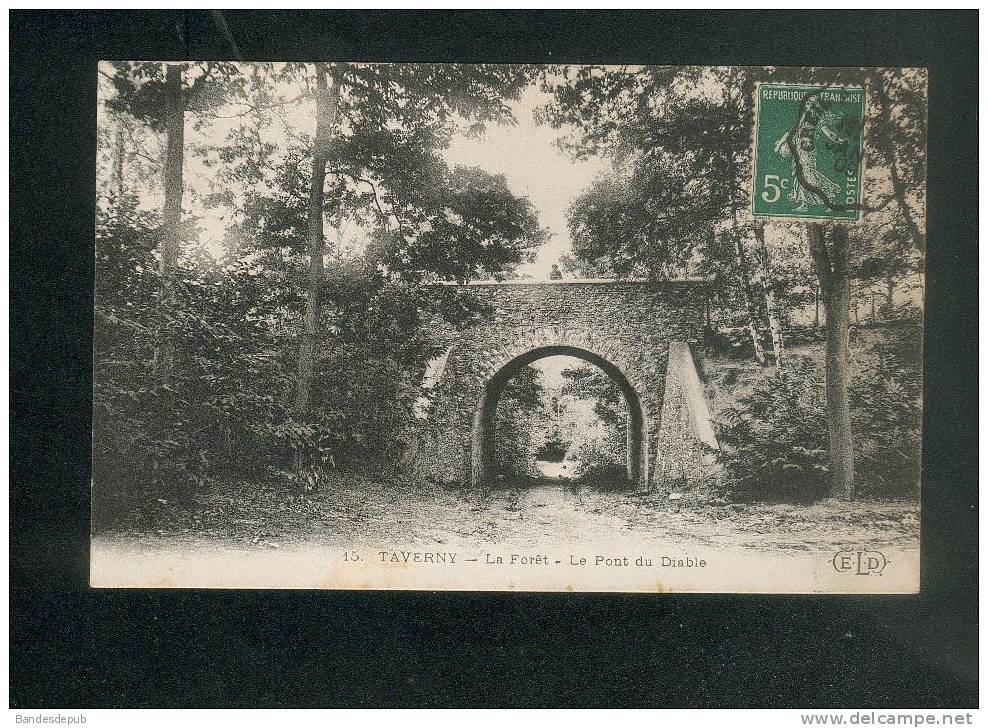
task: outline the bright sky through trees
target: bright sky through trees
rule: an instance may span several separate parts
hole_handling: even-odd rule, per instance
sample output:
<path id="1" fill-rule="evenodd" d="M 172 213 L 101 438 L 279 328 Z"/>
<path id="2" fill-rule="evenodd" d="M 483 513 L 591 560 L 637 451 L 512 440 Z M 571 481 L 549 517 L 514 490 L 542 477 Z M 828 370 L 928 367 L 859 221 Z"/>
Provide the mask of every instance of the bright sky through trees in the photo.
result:
<path id="1" fill-rule="evenodd" d="M 510 105 L 518 122 L 516 126 L 489 126 L 485 135 L 477 140 L 458 135 L 444 155 L 450 163 L 480 167 L 492 173 L 504 175 L 513 194 L 528 197 L 538 210 L 541 225 L 553 232 L 553 238 L 539 249 L 535 263 L 520 267 L 520 273 L 546 279 L 552 264 L 559 262 L 560 255 L 570 249 L 570 237 L 565 217 L 565 211 L 573 197 L 586 189 L 594 178 L 609 169 L 608 163 L 600 158 L 584 161 L 575 161 L 554 143 L 564 131 L 537 124 L 533 115 L 534 110 L 551 99 L 533 84 L 525 91 L 520 99 Z"/>

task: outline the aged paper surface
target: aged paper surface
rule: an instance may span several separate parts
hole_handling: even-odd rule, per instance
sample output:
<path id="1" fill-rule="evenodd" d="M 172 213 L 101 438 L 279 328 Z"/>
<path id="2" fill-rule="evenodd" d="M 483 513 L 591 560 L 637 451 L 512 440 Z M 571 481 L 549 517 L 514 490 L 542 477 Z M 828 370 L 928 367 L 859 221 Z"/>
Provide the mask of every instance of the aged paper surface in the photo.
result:
<path id="1" fill-rule="evenodd" d="M 98 587 L 282 588 L 775 593 L 909 593 L 918 591 L 927 79 L 922 69 L 468 65 L 324 63 L 105 62 L 100 67 L 91 585 Z"/>

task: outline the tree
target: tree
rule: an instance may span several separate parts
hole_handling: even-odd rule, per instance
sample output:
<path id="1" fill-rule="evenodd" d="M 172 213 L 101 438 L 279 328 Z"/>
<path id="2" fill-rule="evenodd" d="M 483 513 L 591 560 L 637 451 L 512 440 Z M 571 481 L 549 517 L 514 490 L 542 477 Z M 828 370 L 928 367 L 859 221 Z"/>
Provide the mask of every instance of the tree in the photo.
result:
<path id="1" fill-rule="evenodd" d="M 620 482 L 626 478 L 627 442 L 629 419 L 627 403 L 619 385 L 599 367 L 585 362 L 562 370 L 563 383 L 562 393 L 567 400 L 580 400 L 593 403 L 593 415 L 589 417 L 583 408 L 575 407 L 576 417 L 569 430 L 570 450 L 579 462 L 581 475 L 590 478 L 604 478 L 608 482 Z"/>
<path id="2" fill-rule="evenodd" d="M 496 459 L 499 473 L 505 475 L 524 476 L 531 475 L 532 465 L 536 451 L 545 444 L 549 435 L 548 423 L 543 406 L 547 394 L 541 379 L 541 372 L 535 367 L 525 365 L 506 384 L 501 394 L 495 415 Z"/>
<path id="3" fill-rule="evenodd" d="M 877 290 L 882 289 L 882 304 L 878 312 L 885 320 L 896 319 L 895 293 L 898 288 L 912 288 L 908 283 L 910 276 L 923 272 L 922 254 L 915 246 L 909 230 L 898 215 L 883 214 L 880 219 L 866 222 L 857 237 L 867 239 L 857 249 L 861 252 L 852 259 L 852 270 L 854 277 L 871 296 L 872 304 Z"/>
<path id="4" fill-rule="evenodd" d="M 463 294 L 438 295 L 422 285 L 433 281 L 507 275 L 547 238 L 531 202 L 512 193 L 504 178 L 475 168 L 447 166 L 440 148 L 462 119 L 451 113 L 440 129 L 432 112 L 446 103 L 461 105 L 480 90 L 463 91 L 452 102 L 437 98 L 434 110 L 411 111 L 417 100 L 409 98 L 380 118 L 381 109 L 359 100 L 368 92 L 358 80 L 370 67 L 342 65 L 261 65 L 240 74 L 247 79 L 214 118 L 218 128 L 230 127 L 224 141 L 198 148 L 209 169 L 213 190 L 203 198 L 211 214 L 224 217 L 224 265 L 255 272 L 237 279 L 254 302 L 251 315 L 265 318 L 285 336 L 293 336 L 295 352 L 290 364 L 296 373 L 285 396 L 292 402 L 294 422 L 335 453 L 335 458 L 359 450 L 390 454 L 403 417 L 409 416 L 415 397 L 412 383 L 440 344 L 427 321 L 435 311 L 451 320 L 477 313 Z M 383 66 L 369 81 L 386 86 L 398 69 Z M 315 135 L 298 121 L 316 118 Z M 335 115 L 320 114 L 319 95 Z M 318 453 L 295 453 L 296 463 Z M 408 78 L 426 77 L 427 68 Z"/>
<path id="5" fill-rule="evenodd" d="M 825 370 L 831 486 L 831 496 L 849 499 L 854 497 L 854 444 L 848 390 L 850 375 L 849 337 L 852 257 L 866 257 L 869 244 L 874 251 L 874 231 L 888 224 L 879 214 L 890 202 L 895 201 L 918 249 L 924 243 L 907 197 L 922 185 L 925 155 L 925 74 L 913 72 L 904 74 L 913 82 L 898 113 L 910 123 L 898 128 L 893 123 L 885 75 L 878 72 L 821 72 L 820 80 L 826 83 L 861 83 L 871 99 L 878 98 L 877 109 L 863 121 L 865 138 L 878 140 L 866 146 L 866 166 L 870 168 L 870 179 L 866 181 L 865 213 L 868 238 L 857 235 L 858 250 L 852 252 L 847 228 L 841 224 L 831 225 L 829 232 L 819 224 L 808 224 L 808 243 L 823 297 L 826 314 L 826 349 Z M 910 191 L 900 168 L 900 157 L 904 154 L 912 154 Z M 891 187 L 891 193 L 880 199 L 886 186 Z"/>
<path id="6" fill-rule="evenodd" d="M 927 115 L 927 73 L 925 69 L 882 68 L 869 70 L 866 76 L 874 108 L 872 125 L 873 143 L 869 145 L 870 161 L 881 165 L 887 172 L 888 183 L 901 220 L 906 225 L 913 248 L 925 254 L 925 224 L 924 215 L 926 163 Z"/>
<path id="7" fill-rule="evenodd" d="M 308 206 L 308 286 L 295 401 L 299 417 L 307 417 L 312 384 L 313 362 L 318 326 L 324 245 L 323 216 L 328 213 L 338 221 L 359 214 L 357 207 L 377 212 L 377 225 L 392 226 L 403 247 L 412 247 L 434 232 L 426 229 L 455 223 L 443 208 L 436 217 L 437 184 L 442 181 L 445 165 L 436 153 L 448 144 L 455 126 L 468 121 L 478 133 L 485 123 L 511 121 L 506 101 L 517 97 L 528 79 L 524 68 L 508 66 L 313 64 L 316 122 Z M 326 201 L 325 186 L 328 175 L 333 179 L 333 199 Z M 458 252 L 448 251 L 444 256 L 453 260 Z"/>
<path id="8" fill-rule="evenodd" d="M 309 261 L 306 294 L 306 304 L 298 367 L 298 382 L 295 399 L 296 411 L 302 419 L 308 414 L 308 409 L 316 347 L 319 334 L 320 291 L 323 283 L 325 181 L 327 164 L 331 153 L 331 146 L 339 112 L 340 84 L 334 77 L 330 84 L 324 64 L 315 64 L 316 127 L 312 156 L 312 165 L 307 209 L 308 255 Z"/>
<path id="9" fill-rule="evenodd" d="M 212 63 L 196 64 L 196 75 L 190 81 L 187 77 L 192 70 L 188 63 L 111 63 L 112 76 L 105 71 L 116 93 L 106 102 L 110 109 L 125 113 L 147 124 L 152 130 L 165 134 L 165 151 L 163 165 L 163 183 L 164 195 L 158 251 L 160 278 L 158 298 L 159 314 L 159 342 L 155 352 L 155 369 L 163 382 L 169 381 L 175 365 L 175 341 L 171 330 L 176 300 L 176 272 L 181 251 L 183 182 L 183 172 L 185 153 L 185 114 L 188 109 L 204 115 L 220 102 L 235 72 L 230 64 Z"/>
<path id="10" fill-rule="evenodd" d="M 572 73 L 562 70 L 545 84 L 555 97 L 544 113 L 551 124 L 571 124 L 577 131 L 568 141 L 575 154 L 606 153 L 618 160 L 628 172 L 627 183 L 643 200 L 647 220 L 672 221 L 665 230 L 650 229 L 646 236 L 628 235 L 628 245 L 642 251 L 642 257 L 655 257 L 657 238 L 665 239 L 674 249 L 689 250 L 690 242 L 675 234 L 679 228 L 703 243 L 696 269 L 714 274 L 720 295 L 727 293 L 727 260 L 738 273 L 737 297 L 746 316 L 757 359 L 760 351 L 758 327 L 763 304 L 778 361 L 783 357 L 784 344 L 778 307 L 780 287 L 797 285 L 798 277 L 780 280 L 766 241 L 765 229 L 741 213 L 749 201 L 752 104 L 755 80 L 782 80 L 826 84 L 865 84 L 869 99 L 865 138 L 876 141 L 866 146 L 866 223 L 851 236 L 842 226 L 809 226 L 806 243 L 824 302 L 827 331 L 826 374 L 833 494 L 845 497 L 853 496 L 853 443 L 847 401 L 850 280 L 856 264 L 879 250 L 875 240 L 902 241 L 902 233 L 890 232 L 904 225 L 915 249 L 923 249 L 921 204 L 925 170 L 925 72 L 913 70 L 859 69 L 621 68 L 583 67 Z M 631 260 L 635 258 L 608 236 L 607 259 Z M 908 267 L 909 255 L 897 255 L 902 264 L 891 264 L 882 271 L 891 278 Z M 895 203 L 899 223 L 881 212 Z M 754 266 L 748 253 L 749 245 L 755 247 Z M 600 245 L 593 250 L 600 260 Z M 636 217 L 622 213 L 624 221 Z"/>
<path id="11" fill-rule="evenodd" d="M 165 317 L 175 309 L 175 281 L 180 249 L 180 230 L 182 210 L 184 146 L 185 102 L 182 90 L 184 65 L 170 63 L 166 70 L 165 92 L 166 100 L 166 148 L 164 182 L 164 200 L 162 218 L 162 237 L 160 247 L 160 262 L 161 280 L 160 305 Z M 165 381 L 170 377 L 174 364 L 174 344 L 170 330 L 166 324 L 162 332 L 160 347 L 156 360 L 156 367 Z"/>
<path id="12" fill-rule="evenodd" d="M 775 290 L 768 280 L 762 279 L 760 282 L 765 300 L 767 317 L 772 338 L 773 350 L 777 371 L 781 372 L 784 365 L 784 340 L 782 332 L 782 325 L 778 311 Z M 773 271 L 772 260 L 767 247 L 765 237 L 765 226 L 762 221 L 756 220 L 754 226 L 754 232 L 756 244 L 755 253 L 759 261 L 757 268 L 767 279 Z"/>
<path id="13" fill-rule="evenodd" d="M 565 369 L 560 373 L 564 379 L 563 394 L 571 397 L 593 401 L 595 412 L 605 424 L 614 427 L 624 427 L 627 422 L 627 406 L 622 392 L 618 384 L 599 367 L 586 363 L 582 363 Z"/>
<path id="14" fill-rule="evenodd" d="M 822 224 L 815 223 L 808 226 L 809 248 L 814 261 L 826 312 L 826 340 L 825 365 L 827 416 L 831 482 L 831 496 L 849 499 L 854 495 L 854 447 L 848 395 L 849 375 L 849 311 L 851 284 L 849 265 L 849 250 L 847 229 L 842 225 L 833 225 L 828 239 L 827 231 Z"/>
<path id="15" fill-rule="evenodd" d="M 566 145 L 575 154 L 605 154 L 615 160 L 616 178 L 599 182 L 574 202 L 570 217 L 577 258 L 598 267 L 606 260 L 617 271 L 652 277 L 699 273 L 715 277 L 714 290 L 727 310 L 740 309 L 758 363 L 766 363 L 761 331 L 764 308 L 774 309 L 769 321 L 778 322 L 772 297 L 760 300 L 767 291 L 767 278 L 759 265 L 762 255 L 748 251 L 756 236 L 752 224 L 738 213 L 747 207 L 750 183 L 744 163 L 751 137 L 752 116 L 750 106 L 754 85 L 753 69 L 723 68 L 582 67 L 548 76 L 545 85 L 554 100 L 541 113 L 551 124 L 576 128 Z M 781 329 L 773 328 L 773 340 L 782 345 Z M 601 230 L 597 233 L 587 232 L 593 225 Z"/>
<path id="16" fill-rule="evenodd" d="M 567 222 L 571 233 L 574 258 L 585 268 L 584 273 L 605 274 L 611 277 L 635 277 L 664 278 L 688 272 L 694 242 L 679 245 L 669 242 L 673 237 L 672 225 L 681 223 L 682 219 L 671 215 L 667 207 L 664 213 L 653 210 L 656 205 L 664 205 L 642 190 L 640 179 L 634 176 L 628 177 L 618 174 L 595 180 L 587 190 L 573 199 L 567 211 Z"/>

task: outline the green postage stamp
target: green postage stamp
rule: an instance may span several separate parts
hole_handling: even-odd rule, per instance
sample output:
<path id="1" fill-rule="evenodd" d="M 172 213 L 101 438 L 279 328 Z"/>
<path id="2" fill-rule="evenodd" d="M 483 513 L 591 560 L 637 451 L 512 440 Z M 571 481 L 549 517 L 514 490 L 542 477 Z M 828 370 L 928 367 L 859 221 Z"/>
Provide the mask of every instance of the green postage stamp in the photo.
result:
<path id="1" fill-rule="evenodd" d="M 753 214 L 760 218 L 791 218 L 857 221 L 861 218 L 863 130 L 865 114 L 865 94 L 863 88 L 846 86 L 822 86 L 764 83 L 757 86 L 755 109 L 755 156 L 753 168 Z"/>

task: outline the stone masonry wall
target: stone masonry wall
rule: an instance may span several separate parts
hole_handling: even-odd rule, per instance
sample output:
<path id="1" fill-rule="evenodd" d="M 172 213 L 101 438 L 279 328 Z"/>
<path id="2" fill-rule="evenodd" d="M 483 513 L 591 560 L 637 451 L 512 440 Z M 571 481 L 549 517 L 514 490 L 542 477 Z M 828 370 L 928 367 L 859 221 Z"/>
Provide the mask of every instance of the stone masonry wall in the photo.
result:
<path id="1" fill-rule="evenodd" d="M 430 403 L 421 425 L 415 467 L 420 475 L 447 482 L 470 482 L 472 438 L 478 407 L 489 380 L 516 357 L 544 347 L 568 347 L 599 356 L 619 368 L 641 400 L 644 419 L 645 456 L 649 482 L 656 465 L 666 372 L 670 342 L 693 342 L 701 339 L 704 323 L 706 284 L 702 281 L 562 281 L 471 283 L 463 288 L 494 309 L 490 319 L 454 336 L 442 376 L 428 394 Z"/>

